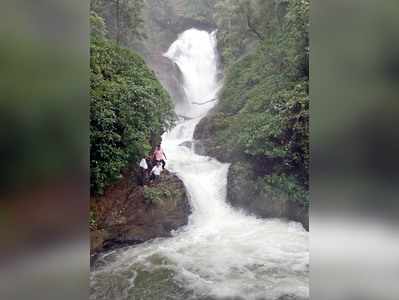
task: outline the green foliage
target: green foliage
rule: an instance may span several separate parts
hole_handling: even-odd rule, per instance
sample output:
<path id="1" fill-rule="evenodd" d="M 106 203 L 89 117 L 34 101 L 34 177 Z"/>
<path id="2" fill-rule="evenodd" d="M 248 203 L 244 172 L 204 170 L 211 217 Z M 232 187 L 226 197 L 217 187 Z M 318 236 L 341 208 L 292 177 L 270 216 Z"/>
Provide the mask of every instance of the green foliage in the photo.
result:
<path id="1" fill-rule="evenodd" d="M 218 0 L 200 0 L 202 1 L 194 0 L 175 0 L 170 2 L 175 2 L 175 8 L 180 9 L 180 13 L 186 18 L 190 18 L 201 21 L 211 21 L 209 17 L 213 15 L 212 14 L 215 4 Z"/>
<path id="2" fill-rule="evenodd" d="M 309 0 L 269 1 L 224 0 L 217 4 L 217 21 L 221 26 L 219 36 L 226 69 L 225 82 L 215 114 L 210 119 L 208 127 L 214 130 L 216 144 L 232 155 L 243 153 L 259 169 L 259 162 L 272 161 L 276 162 L 272 169 L 264 171 L 273 175 L 264 178 L 263 183 L 275 186 L 280 190 L 287 192 L 292 198 L 306 202 L 307 197 L 303 195 L 308 188 L 309 156 L 309 100 L 308 68 L 309 46 L 308 34 L 309 20 Z M 248 52 L 245 45 L 253 41 L 257 44 L 254 51 Z M 226 3 L 231 3 L 230 8 L 226 7 Z"/>
<path id="3" fill-rule="evenodd" d="M 173 179 L 166 173 L 161 175 L 161 180 L 157 184 L 144 187 L 143 191 L 144 197 L 144 201 L 148 206 L 152 205 L 161 206 L 166 210 L 176 206 L 179 201 L 185 199 L 185 189 L 177 182 Z"/>
<path id="4" fill-rule="evenodd" d="M 309 194 L 299 183 L 298 185 L 297 179 L 293 176 L 289 176 L 285 174 L 274 174 L 272 175 L 261 178 L 258 184 L 261 190 L 270 193 L 275 193 L 278 197 L 278 194 L 282 192 L 288 195 L 289 199 L 293 201 L 299 202 L 309 208 Z"/>
<path id="5" fill-rule="evenodd" d="M 240 124 L 242 128 L 239 135 L 238 143 L 244 147 L 246 153 L 253 156 L 257 156 L 261 155 L 269 157 L 281 158 L 286 166 L 301 176 L 302 182 L 308 182 L 304 177 L 308 171 L 309 151 L 308 143 L 309 133 L 309 96 L 307 93 L 307 82 L 297 83 L 295 87 L 287 89 L 283 89 L 270 96 L 271 100 L 266 106 L 263 111 L 254 110 L 250 112 L 243 112 L 243 120 Z"/>
<path id="6" fill-rule="evenodd" d="M 144 37 L 143 30 L 144 21 L 142 17 L 142 11 L 144 7 L 144 0 L 91 0 L 90 4 L 91 10 L 95 12 L 105 20 L 105 23 L 108 29 L 107 36 L 110 39 L 114 40 L 119 45 L 127 47 L 131 45 L 131 43 Z"/>
<path id="7" fill-rule="evenodd" d="M 152 136 L 161 134 L 173 125 L 174 115 L 170 98 L 155 77 L 152 71 L 147 68 L 142 58 L 135 54 L 93 34 L 90 49 L 90 95 L 91 99 L 90 114 L 90 147 L 91 189 L 93 193 L 102 193 L 106 186 L 120 177 L 121 169 L 126 167 L 131 162 L 137 160 L 151 149 L 150 140 Z"/>
<path id="8" fill-rule="evenodd" d="M 164 201 L 167 201 L 174 198 L 174 196 L 172 192 L 167 187 L 160 185 L 162 186 L 157 186 L 153 187 L 145 186 L 144 189 L 144 200 L 147 205 L 160 205 L 164 203 Z"/>
<path id="9" fill-rule="evenodd" d="M 97 38 L 105 38 L 107 31 L 106 32 L 106 27 L 104 19 L 99 16 L 96 12 L 92 11 L 91 10 L 89 19 L 90 21 L 90 32 L 92 37 Z"/>
<path id="10" fill-rule="evenodd" d="M 255 46 L 257 42 L 265 40 L 275 29 L 279 22 L 280 10 L 283 10 L 285 6 L 285 1 L 265 0 L 221 0 L 216 3 L 215 7 L 214 18 L 218 28 L 218 41 L 221 51 L 221 55 L 225 65 L 229 66 Z"/>

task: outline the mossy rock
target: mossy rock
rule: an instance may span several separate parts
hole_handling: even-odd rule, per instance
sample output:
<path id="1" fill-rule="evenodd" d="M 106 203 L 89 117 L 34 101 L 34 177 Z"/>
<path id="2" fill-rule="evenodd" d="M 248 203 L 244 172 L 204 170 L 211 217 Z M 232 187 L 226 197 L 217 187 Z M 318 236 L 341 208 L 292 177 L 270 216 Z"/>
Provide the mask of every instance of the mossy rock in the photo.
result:
<path id="1" fill-rule="evenodd" d="M 300 203 L 290 200 L 288 194 L 271 186 L 266 186 L 261 177 L 257 176 L 251 163 L 246 161 L 241 162 L 233 163 L 230 167 L 228 175 L 228 185 L 227 200 L 235 207 L 243 209 L 248 212 L 255 215 L 266 218 L 285 218 L 300 222 L 307 230 L 309 227 L 308 212 L 308 208 Z"/>

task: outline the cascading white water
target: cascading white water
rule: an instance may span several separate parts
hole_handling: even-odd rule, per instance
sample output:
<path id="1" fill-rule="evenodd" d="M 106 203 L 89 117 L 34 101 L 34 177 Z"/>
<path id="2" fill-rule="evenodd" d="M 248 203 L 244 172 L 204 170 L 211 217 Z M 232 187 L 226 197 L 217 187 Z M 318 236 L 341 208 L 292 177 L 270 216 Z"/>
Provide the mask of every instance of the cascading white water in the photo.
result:
<path id="1" fill-rule="evenodd" d="M 198 155 L 181 143 L 192 140 L 195 127 L 203 116 L 216 103 L 207 101 L 216 97 L 218 89 L 216 41 L 214 33 L 191 29 L 184 32 L 171 46 L 165 55 L 178 65 L 183 75 L 187 104 L 181 107 L 179 113 L 192 118 L 180 121 L 174 129 L 164 135 L 163 146 L 168 157 L 168 169 L 178 175 L 184 182 L 191 201 L 192 211 L 188 225 L 175 232 L 173 237 L 155 240 L 109 253 L 99 259 L 91 275 L 91 299 L 254 299 L 283 299 L 284 295 L 292 299 L 305 299 L 309 298 L 308 285 L 308 234 L 299 223 L 273 219 L 260 219 L 247 215 L 232 208 L 226 203 L 226 191 L 228 166 L 208 157 Z M 202 106 L 191 102 L 208 102 Z"/>
<path id="2" fill-rule="evenodd" d="M 198 105 L 198 103 L 203 103 L 215 98 L 219 85 L 217 79 L 217 55 L 215 47 L 216 41 L 215 32 L 210 34 L 204 31 L 200 31 L 192 29 L 183 33 L 170 47 L 165 55 L 167 57 L 177 64 L 183 76 L 183 88 L 186 98 L 186 102 L 181 106 L 176 107 L 177 112 L 189 117 L 196 117 L 208 110 L 212 105 L 212 103 L 203 105 Z M 187 136 L 189 140 L 192 137 Z"/>

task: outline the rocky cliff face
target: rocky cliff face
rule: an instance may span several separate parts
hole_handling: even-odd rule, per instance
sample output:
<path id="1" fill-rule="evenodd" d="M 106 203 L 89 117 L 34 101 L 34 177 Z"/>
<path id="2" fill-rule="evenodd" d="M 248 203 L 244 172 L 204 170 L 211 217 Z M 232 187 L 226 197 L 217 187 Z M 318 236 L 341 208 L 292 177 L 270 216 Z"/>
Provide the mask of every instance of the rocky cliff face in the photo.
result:
<path id="1" fill-rule="evenodd" d="M 144 187 L 138 186 L 135 182 L 135 178 L 131 176 L 127 176 L 119 182 L 107 190 L 104 196 L 91 200 L 91 209 L 92 215 L 90 237 L 91 246 L 90 249 L 91 254 L 95 254 L 102 251 L 128 245 L 140 243 L 158 237 L 166 237 L 170 236 L 172 231 L 186 224 L 190 213 L 190 208 L 184 185 L 179 178 L 165 170 L 162 175 L 160 183 L 155 184 Z"/>
<path id="2" fill-rule="evenodd" d="M 246 158 L 243 154 L 223 145 L 218 142 L 214 135 L 220 128 L 215 124 L 214 119 L 217 114 L 216 108 L 209 112 L 207 116 L 201 119 L 199 123 L 196 127 L 194 132 L 194 136 L 196 147 L 196 151 L 200 150 L 202 153 L 197 154 L 202 154 L 217 158 L 220 162 L 230 162 L 243 160 Z"/>
<path id="3" fill-rule="evenodd" d="M 264 218 L 285 218 L 299 222 L 309 231 L 308 209 L 302 205 L 289 199 L 288 195 L 280 191 L 276 191 L 271 188 L 267 189 L 258 183 L 257 176 L 252 165 L 247 162 L 234 162 L 230 167 L 228 175 L 228 185 L 227 200 L 235 207 L 242 208 L 248 212 Z"/>

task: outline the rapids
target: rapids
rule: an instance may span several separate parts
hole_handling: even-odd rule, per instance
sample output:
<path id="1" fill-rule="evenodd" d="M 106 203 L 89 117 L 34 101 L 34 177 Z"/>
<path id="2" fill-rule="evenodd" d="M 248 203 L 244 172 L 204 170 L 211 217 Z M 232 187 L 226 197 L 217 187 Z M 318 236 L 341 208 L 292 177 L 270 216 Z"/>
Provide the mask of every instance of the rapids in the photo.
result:
<path id="1" fill-rule="evenodd" d="M 181 144 L 187 141 L 192 141 L 195 127 L 203 116 L 215 105 L 215 101 L 207 102 L 216 97 L 221 84 L 218 80 L 218 59 L 215 34 L 194 29 L 190 29 L 181 34 L 164 55 L 171 60 L 180 68 L 184 80 L 183 85 L 186 96 L 186 103 L 175 108 L 178 113 L 187 117 L 178 122 L 175 128 L 163 135 L 163 147 L 167 156 L 167 168 L 178 175 L 185 184 L 192 208 L 189 224 L 175 232 L 171 238 L 160 238 L 138 245 L 112 251 L 101 256 L 92 268 L 90 281 L 90 299 L 216 299 L 309 299 L 308 276 L 309 253 L 308 248 L 308 232 L 304 230 L 301 224 L 278 219 L 262 219 L 250 216 L 229 206 L 226 200 L 227 175 L 229 166 L 210 157 L 197 155 L 192 149 Z M 204 105 L 192 104 L 201 101 Z"/>

